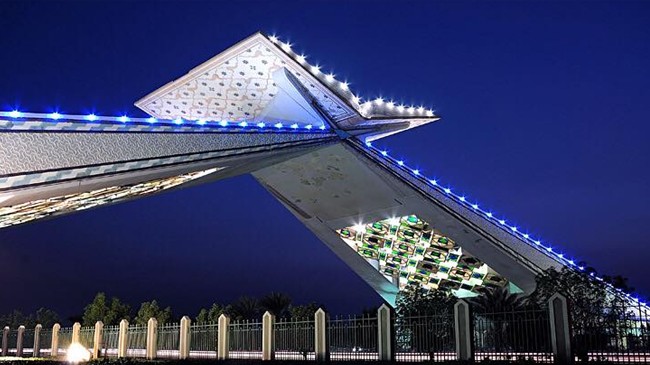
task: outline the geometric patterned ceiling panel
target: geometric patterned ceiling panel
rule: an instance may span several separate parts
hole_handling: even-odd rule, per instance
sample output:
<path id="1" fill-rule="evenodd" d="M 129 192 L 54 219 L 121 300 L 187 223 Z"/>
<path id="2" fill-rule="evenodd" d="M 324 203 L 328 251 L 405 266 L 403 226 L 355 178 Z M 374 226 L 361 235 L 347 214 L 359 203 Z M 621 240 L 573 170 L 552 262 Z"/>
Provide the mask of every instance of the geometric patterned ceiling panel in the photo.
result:
<path id="1" fill-rule="evenodd" d="M 384 220 L 368 224 L 361 224 L 341 229 L 337 231 L 341 238 L 360 255 L 365 258 L 388 279 L 399 285 L 400 290 L 412 290 L 416 288 L 427 290 L 445 290 L 459 297 L 475 296 L 488 287 L 502 287 L 508 283 L 505 279 L 478 259 L 463 252 L 461 247 L 451 239 L 414 215 Z"/>

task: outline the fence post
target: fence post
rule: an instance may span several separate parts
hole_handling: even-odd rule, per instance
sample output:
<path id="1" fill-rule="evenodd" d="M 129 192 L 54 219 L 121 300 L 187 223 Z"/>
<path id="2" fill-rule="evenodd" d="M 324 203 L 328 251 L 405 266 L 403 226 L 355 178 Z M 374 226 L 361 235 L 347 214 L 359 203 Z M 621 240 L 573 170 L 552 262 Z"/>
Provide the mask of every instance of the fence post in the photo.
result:
<path id="1" fill-rule="evenodd" d="M 218 319 L 218 340 L 217 355 L 219 360 L 225 360 L 229 358 L 229 335 L 230 317 L 222 313 Z"/>
<path id="2" fill-rule="evenodd" d="M 38 323 L 35 327 L 34 334 L 33 355 L 33 357 L 40 357 L 40 333 L 42 329 L 42 325 Z"/>
<path id="3" fill-rule="evenodd" d="M 104 326 L 102 321 L 97 321 L 95 325 L 94 335 L 93 340 L 93 346 L 92 357 L 93 359 L 97 359 L 99 358 L 102 345 L 103 335 L 103 326 Z"/>
<path id="4" fill-rule="evenodd" d="M 315 356 L 317 361 L 329 361 L 329 346 L 327 333 L 328 317 L 327 313 L 320 307 L 315 313 L 314 317 L 315 321 Z"/>
<path id="5" fill-rule="evenodd" d="M 378 309 L 377 315 L 378 317 L 378 353 L 380 361 L 393 361 L 392 330 L 391 309 L 388 305 L 384 304 Z"/>
<path id="6" fill-rule="evenodd" d="M 569 317 L 567 301 L 566 297 L 559 293 L 556 293 L 548 299 L 548 303 L 549 311 L 552 349 L 555 356 L 556 363 L 568 363 L 572 362 L 571 347 L 571 339 L 569 323 Z"/>
<path id="7" fill-rule="evenodd" d="M 8 335 L 9 337 L 10 328 L 7 326 L 5 326 L 3 330 L 2 345 L 2 355 L 3 357 L 8 355 Z"/>
<path id="8" fill-rule="evenodd" d="M 267 310 L 263 316 L 262 341 L 262 360 L 275 360 L 275 334 L 274 330 L 275 324 L 275 316 Z"/>
<path id="9" fill-rule="evenodd" d="M 58 356 L 59 331 L 61 327 L 60 324 L 56 323 L 53 326 L 52 330 L 51 351 L 51 357 L 55 357 Z"/>
<path id="10" fill-rule="evenodd" d="M 457 360 L 464 361 L 471 361 L 473 357 L 473 334 L 471 328 L 472 320 L 471 322 L 470 308 L 469 303 L 461 299 L 456 302 L 454 306 L 455 332 L 455 337 Z"/>
<path id="11" fill-rule="evenodd" d="M 128 344 L 128 331 L 129 323 L 126 319 L 122 319 L 119 325 L 118 348 L 118 358 L 124 358 L 127 356 Z"/>
<path id="12" fill-rule="evenodd" d="M 152 317 L 148 320 L 147 327 L 146 353 L 146 358 L 150 360 L 155 359 L 157 354 L 157 326 L 158 324 L 156 319 Z"/>
<path id="13" fill-rule="evenodd" d="M 24 325 L 20 325 L 17 331 L 16 353 L 16 357 L 21 357 L 23 353 L 23 341 L 24 337 L 25 327 Z"/>
<path id="14" fill-rule="evenodd" d="M 180 324 L 179 349 L 180 359 L 185 359 L 189 358 L 190 346 L 190 328 L 191 320 L 187 315 L 181 318 Z"/>
<path id="15" fill-rule="evenodd" d="M 71 343 L 79 343 L 80 341 L 80 334 L 81 324 L 78 322 L 74 322 L 72 329 L 73 327 L 72 338 Z"/>

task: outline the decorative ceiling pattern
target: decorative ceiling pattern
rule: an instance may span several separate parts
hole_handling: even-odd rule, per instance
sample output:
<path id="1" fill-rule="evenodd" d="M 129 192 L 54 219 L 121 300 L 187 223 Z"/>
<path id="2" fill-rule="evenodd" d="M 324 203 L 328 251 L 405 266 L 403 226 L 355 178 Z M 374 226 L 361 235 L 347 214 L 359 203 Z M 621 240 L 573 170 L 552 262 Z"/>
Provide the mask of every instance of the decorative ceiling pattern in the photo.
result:
<path id="1" fill-rule="evenodd" d="M 390 280 L 398 280 L 399 290 L 411 290 L 418 287 L 427 290 L 442 290 L 449 291 L 460 297 L 476 295 L 487 287 L 500 287 L 506 285 L 507 281 L 478 259 L 463 253 L 462 248 L 451 239 L 414 215 L 384 220 L 368 224 L 362 224 L 337 230 L 342 239 L 361 256 L 378 265 L 378 270 Z"/>

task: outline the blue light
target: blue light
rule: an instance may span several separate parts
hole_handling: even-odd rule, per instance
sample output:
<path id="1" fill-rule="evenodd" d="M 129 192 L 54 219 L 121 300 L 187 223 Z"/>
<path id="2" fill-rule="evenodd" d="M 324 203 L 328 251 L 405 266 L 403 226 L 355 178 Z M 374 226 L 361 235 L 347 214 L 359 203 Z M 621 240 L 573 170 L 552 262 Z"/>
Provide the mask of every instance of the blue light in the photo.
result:
<path id="1" fill-rule="evenodd" d="M 529 235 L 528 234 L 524 234 L 523 237 L 527 239 L 529 238 Z"/>
<path id="2" fill-rule="evenodd" d="M 466 198 L 463 196 L 462 195 L 459 199 L 460 201 L 465 202 Z"/>
<path id="3" fill-rule="evenodd" d="M 549 252 L 552 252 L 554 250 L 550 247 L 548 247 L 545 249 Z"/>
<path id="4" fill-rule="evenodd" d="M 372 147 L 372 143 L 371 142 L 367 142 L 365 143 L 367 147 Z"/>
<path id="5" fill-rule="evenodd" d="M 206 123 L 206 121 L 202 119 L 200 119 L 195 122 L 200 125 L 205 125 Z"/>
<path id="6" fill-rule="evenodd" d="M 318 128 L 321 130 L 325 130 L 326 129 L 325 125 L 322 125 Z"/>
<path id="7" fill-rule="evenodd" d="M 97 116 L 94 114 L 90 114 L 86 116 L 86 119 L 90 121 L 94 121 L 97 120 Z"/>
<path id="8" fill-rule="evenodd" d="M 476 210 L 477 208 L 478 210 L 478 205 L 477 204 L 473 204 L 472 207 L 472 208 Z"/>
<path id="9" fill-rule="evenodd" d="M 226 127 L 228 124 L 228 122 L 223 120 L 219 123 L 221 125 L 219 126 Z"/>
<path id="10" fill-rule="evenodd" d="M 244 121 L 243 121 L 239 123 L 239 126 L 243 127 L 247 127 L 248 125 L 248 123 Z"/>
<path id="11" fill-rule="evenodd" d="M 417 170 L 413 170 L 413 172 L 415 175 L 419 175 L 420 174 L 419 170 L 415 169 Z"/>
<path id="12" fill-rule="evenodd" d="M 499 220 L 499 222 L 501 225 L 505 225 L 506 221 L 504 220 Z"/>
<path id="13" fill-rule="evenodd" d="M 580 266 L 577 268 L 581 271 L 583 271 L 585 269 L 584 266 Z"/>
<path id="14" fill-rule="evenodd" d="M 533 242 L 537 245 L 541 245 L 541 242 L 538 240 L 537 240 Z"/>
<path id="15" fill-rule="evenodd" d="M 445 188 L 444 191 L 445 193 L 450 194 L 451 192 L 452 191 L 448 188 Z"/>
<path id="16" fill-rule="evenodd" d="M 517 231 L 517 227 L 516 226 L 512 226 L 511 228 L 513 232 L 516 232 Z"/>
<path id="17" fill-rule="evenodd" d="M 50 119 L 57 120 L 61 118 L 61 114 L 57 113 L 59 112 L 54 112 L 49 115 L 49 117 Z"/>
<path id="18" fill-rule="evenodd" d="M 149 123 L 153 123 L 157 122 L 157 119 L 153 117 L 151 117 L 147 119 L 148 124 Z"/>
<path id="19" fill-rule="evenodd" d="M 310 130 L 314 127 L 310 124 L 304 127 L 307 129 Z"/>
<path id="20" fill-rule="evenodd" d="M 129 118 L 125 115 L 121 116 L 121 118 L 120 116 L 119 121 L 125 123 L 123 122 L 128 122 L 129 120 Z"/>
<path id="21" fill-rule="evenodd" d="M 274 126 L 279 129 L 283 127 L 283 124 L 281 123 L 276 123 Z"/>
<path id="22" fill-rule="evenodd" d="M 492 218 L 493 214 L 490 212 L 486 213 L 486 215 L 487 217 Z"/>
<path id="23" fill-rule="evenodd" d="M 265 126 L 265 123 L 261 122 L 257 124 L 257 127 L 262 128 L 266 127 Z"/>
<path id="24" fill-rule="evenodd" d="M 437 181 L 435 180 L 430 180 L 430 183 L 433 185 L 437 185 Z"/>
<path id="25" fill-rule="evenodd" d="M 397 161 L 397 162 L 399 166 L 403 166 L 404 164 L 405 163 L 401 160 Z"/>
<path id="26" fill-rule="evenodd" d="M 178 125 L 182 124 L 183 123 L 183 119 L 182 118 L 178 118 L 174 120 L 174 123 Z"/>
<path id="27" fill-rule="evenodd" d="M 386 151 L 381 151 L 381 153 L 384 157 L 388 156 L 388 152 Z"/>
<path id="28" fill-rule="evenodd" d="M 22 114 L 21 112 L 17 110 L 14 110 L 8 113 L 11 118 L 18 118 L 22 116 Z"/>
<path id="29" fill-rule="evenodd" d="M 292 129 L 297 129 L 298 128 L 298 124 L 295 123 L 290 126 Z"/>

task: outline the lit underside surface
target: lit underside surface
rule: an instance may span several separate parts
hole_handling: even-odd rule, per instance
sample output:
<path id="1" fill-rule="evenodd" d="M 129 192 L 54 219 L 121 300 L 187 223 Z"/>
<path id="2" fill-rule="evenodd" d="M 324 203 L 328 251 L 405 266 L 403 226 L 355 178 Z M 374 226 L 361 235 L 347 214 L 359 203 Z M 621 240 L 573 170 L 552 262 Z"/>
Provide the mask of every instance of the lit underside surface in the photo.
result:
<path id="1" fill-rule="evenodd" d="M 342 239 L 361 256 L 365 258 L 390 280 L 399 280 L 399 290 L 411 290 L 415 288 L 430 290 L 438 289 L 452 292 L 456 296 L 463 297 L 476 295 L 488 287 L 500 287 L 506 285 L 507 281 L 478 259 L 463 253 L 461 248 L 451 239 L 414 215 L 384 220 L 369 224 L 352 226 L 337 231 Z"/>
<path id="2" fill-rule="evenodd" d="M 26 203 L 0 208 L 0 228 L 6 227 L 56 215 L 78 211 L 135 197 L 140 197 L 169 189 L 193 180 L 201 178 L 218 170 L 214 168 L 207 170 L 184 174 L 167 178 L 154 180 L 136 184 L 115 186 L 86 192 L 55 197 L 47 199 L 31 201 Z"/>

